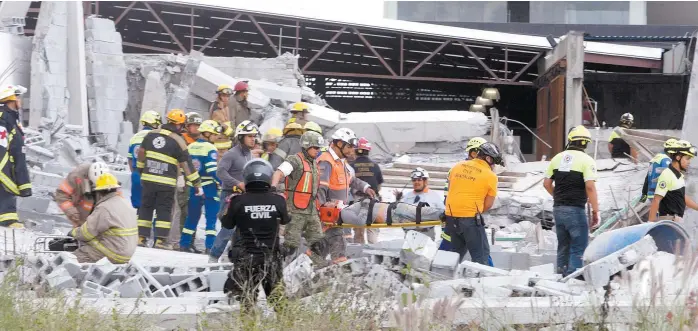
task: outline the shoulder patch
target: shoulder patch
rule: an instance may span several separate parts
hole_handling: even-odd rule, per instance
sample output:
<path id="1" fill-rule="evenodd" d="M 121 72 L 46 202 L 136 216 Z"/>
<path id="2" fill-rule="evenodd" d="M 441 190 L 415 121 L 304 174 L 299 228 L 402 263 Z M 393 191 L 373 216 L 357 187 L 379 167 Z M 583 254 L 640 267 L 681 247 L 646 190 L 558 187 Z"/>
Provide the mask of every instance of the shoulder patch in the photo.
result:
<path id="1" fill-rule="evenodd" d="M 664 189 L 668 186 L 667 185 L 666 181 L 661 181 L 658 183 L 658 187 L 662 189 Z"/>
<path id="2" fill-rule="evenodd" d="M 217 159 L 218 157 L 218 153 L 216 152 L 212 152 L 210 155 L 212 159 Z"/>

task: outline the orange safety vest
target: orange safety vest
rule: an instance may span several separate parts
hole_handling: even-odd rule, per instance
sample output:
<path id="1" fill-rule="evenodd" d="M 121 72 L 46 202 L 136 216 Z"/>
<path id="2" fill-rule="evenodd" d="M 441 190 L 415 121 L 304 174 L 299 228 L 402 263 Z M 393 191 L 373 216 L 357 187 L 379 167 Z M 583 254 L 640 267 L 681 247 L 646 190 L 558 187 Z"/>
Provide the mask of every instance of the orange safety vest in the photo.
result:
<path id="1" fill-rule="evenodd" d="M 285 181 L 286 192 L 285 193 L 286 199 L 288 199 L 288 192 L 293 191 L 293 206 L 299 209 L 306 209 L 310 204 L 313 187 L 313 178 L 310 164 L 301 152 L 296 154 L 300 159 L 303 165 L 303 174 L 292 191 L 289 189 L 290 185 L 288 176 Z"/>
<path id="2" fill-rule="evenodd" d="M 344 191 L 342 199 L 337 199 L 335 194 L 330 193 L 328 196 L 328 200 L 341 200 L 346 204 L 349 194 L 349 185 L 352 179 L 352 175 L 346 168 L 344 162 L 340 159 L 335 160 L 329 152 L 320 154 L 317 160 L 319 162 L 325 161 L 331 163 L 331 173 L 329 177 L 329 182 L 320 181 L 320 184 L 328 186 L 330 191 L 338 192 L 339 191 Z"/>

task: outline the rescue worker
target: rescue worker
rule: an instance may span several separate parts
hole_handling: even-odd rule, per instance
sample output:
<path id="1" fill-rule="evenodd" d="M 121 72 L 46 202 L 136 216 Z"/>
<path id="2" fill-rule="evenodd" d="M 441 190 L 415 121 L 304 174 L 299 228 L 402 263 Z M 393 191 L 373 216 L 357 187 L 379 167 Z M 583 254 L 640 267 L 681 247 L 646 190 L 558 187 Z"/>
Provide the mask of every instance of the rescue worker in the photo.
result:
<path id="1" fill-rule="evenodd" d="M 245 187 L 244 180 L 242 176 L 244 167 L 246 163 L 254 158 L 258 158 L 261 154 L 261 150 L 254 150 L 255 140 L 259 133 L 258 125 L 248 120 L 239 124 L 235 133 L 238 143 L 223 156 L 219 161 L 216 173 L 221 183 L 221 189 L 219 214 L 226 210 L 226 199 L 233 193 L 240 193 L 245 191 Z M 215 239 L 212 247 L 209 253 L 209 260 L 217 262 L 223 253 L 234 232 L 234 231 L 222 227 Z"/>
<path id="2" fill-rule="evenodd" d="M 672 151 L 678 141 L 674 138 L 670 138 L 663 145 L 664 148 L 663 153 L 656 154 L 650 161 L 648 172 L 643 185 L 642 192 L 642 196 L 640 202 L 644 202 L 648 199 L 652 200 L 657 184 L 657 179 L 663 171 L 671 165 L 671 158 L 668 156 Z"/>
<path id="3" fill-rule="evenodd" d="M 232 197 L 228 208 L 221 219 L 221 224 L 223 228 L 231 230 L 237 228 L 237 239 L 232 247 L 234 267 L 224 285 L 224 292 L 234 297 L 238 300 L 243 311 L 248 311 L 255 305 L 258 294 L 257 290 L 260 284 L 266 295 L 268 304 L 278 311 L 278 304 L 284 293 L 282 258 L 281 247 L 278 236 L 279 226 L 288 223 L 291 219 L 286 208 L 286 201 L 282 196 L 272 192 L 270 185 L 273 171 L 270 164 L 266 161 L 261 159 L 256 159 L 247 163 L 244 168 L 243 175 L 246 192 Z"/>
<path id="4" fill-rule="evenodd" d="M 365 137 L 359 138 L 357 147 L 355 151 L 357 158 L 349 163 L 354 170 L 356 177 L 368 183 L 374 191 L 378 193 L 378 198 L 380 201 L 380 196 L 379 192 L 384 181 L 380 167 L 377 163 L 370 159 L 369 155 L 372 148 L 371 144 Z M 372 244 L 378 241 L 379 228 L 369 228 L 363 229 L 355 227 L 354 232 L 353 242 L 363 244 L 365 236 L 364 232 L 368 233 L 367 234 L 368 243 Z"/>
<path id="5" fill-rule="evenodd" d="M 120 186 L 115 176 L 110 173 L 104 173 L 95 179 L 95 207 L 84 224 L 71 230 L 70 235 L 83 245 L 72 253 L 77 257 L 79 263 L 94 263 L 105 257 L 113 264 L 124 264 L 129 262 L 136 249 L 138 241 L 138 231 L 136 219 L 132 208 L 129 208 L 127 201 L 117 192 Z"/>
<path id="6" fill-rule="evenodd" d="M 306 118 L 309 111 L 309 105 L 304 102 L 297 102 L 292 105 L 290 110 L 291 114 L 291 118 L 289 119 L 287 123 L 295 123 L 299 124 L 304 127 L 308 122 Z"/>
<path id="7" fill-rule="evenodd" d="M 584 151 L 591 141 L 591 136 L 588 129 L 581 125 L 572 129 L 568 135 L 568 142 L 566 150 L 553 157 L 547 169 L 544 184 L 545 189 L 552 195 L 554 200 L 553 213 L 558 242 L 557 255 L 557 267 L 560 274 L 567 275 L 582 267 L 582 256 L 587 246 L 589 237 L 589 229 L 594 227 L 598 223 L 599 217 L 598 212 L 599 208 L 595 183 L 597 176 L 595 161 L 588 155 Z M 585 209 L 587 202 L 591 203 L 592 215 L 592 221 L 589 225 Z"/>
<path id="8" fill-rule="evenodd" d="M 277 128 L 270 128 L 264 135 L 262 139 L 262 148 L 264 151 L 261 157 L 271 163 L 273 169 L 277 169 L 280 164 L 285 160 L 273 152 L 278 148 L 278 144 L 282 136 L 282 131 Z"/>
<path id="9" fill-rule="evenodd" d="M 316 132 L 308 131 L 302 135 L 301 140 L 302 151 L 287 158 L 274 173 L 271 182 L 272 187 L 276 187 L 285 176 L 286 197 L 287 209 L 293 220 L 286 226 L 283 245 L 287 248 L 287 256 L 293 257 L 301 242 L 301 235 L 305 238 L 308 246 L 314 254 L 309 254 L 314 261 L 323 261 L 324 257 L 321 245 L 323 236 L 322 229 L 316 204 L 319 182 L 319 176 L 316 158 L 320 148 L 324 143 L 323 137 Z"/>
<path id="10" fill-rule="evenodd" d="M 479 147 L 483 144 L 487 142 L 484 138 L 478 137 L 472 137 L 467 143 L 465 148 L 466 154 L 466 160 L 471 160 L 476 158 L 479 151 Z M 439 250 L 453 251 L 453 247 L 451 244 L 451 237 L 447 230 L 446 224 L 442 221 L 442 229 L 441 236 L 442 240 L 440 244 Z M 448 194 L 448 187 L 449 183 L 447 178 L 444 189 L 444 204 Z M 487 263 L 491 266 L 493 263 Z"/>
<path id="11" fill-rule="evenodd" d="M 201 214 L 202 204 L 205 209 L 206 228 L 205 237 L 205 247 L 207 255 L 213 245 L 214 240 L 216 236 L 216 223 L 220 205 L 220 201 L 218 193 L 218 189 L 220 182 L 216 174 L 217 168 L 217 150 L 209 138 L 215 137 L 222 129 L 217 122 L 210 120 L 205 120 L 199 128 L 201 135 L 196 141 L 189 145 L 188 149 L 191 156 L 194 167 L 200 174 L 204 196 L 196 196 L 196 191 L 192 188 L 190 192 L 187 217 L 182 232 L 180 243 L 180 250 L 185 252 L 200 253 L 194 246 L 192 242 Z"/>
<path id="12" fill-rule="evenodd" d="M 234 95 L 232 100 L 230 100 L 230 111 L 231 113 L 230 118 L 235 128 L 244 122 L 250 120 L 251 112 L 248 104 L 249 86 L 247 81 L 240 81 L 235 84 L 234 89 Z"/>
<path id="13" fill-rule="evenodd" d="M 181 171 L 180 172 L 177 179 L 177 184 L 175 200 L 177 209 L 173 217 L 171 227 L 179 230 L 171 231 L 168 239 L 175 251 L 180 249 L 181 234 L 184 229 L 184 224 L 187 218 L 189 203 L 189 190 L 190 183 L 186 182 Z M 199 128 L 203 120 L 201 116 L 196 112 L 190 112 L 185 114 L 186 117 L 184 129 L 182 132 L 182 136 L 187 144 L 190 145 L 198 139 L 201 135 Z"/>
<path id="14" fill-rule="evenodd" d="M 611 133 L 609 139 L 608 148 L 609 152 L 613 158 L 632 158 L 635 163 L 637 163 L 638 154 L 637 150 L 633 148 L 618 135 L 614 129 Z M 629 129 L 631 128 L 634 122 L 634 118 L 632 114 L 626 113 L 621 116 L 620 121 L 619 127 Z"/>
<path id="15" fill-rule="evenodd" d="M 24 134 L 20 119 L 21 101 L 19 97 L 28 90 L 21 86 L 8 85 L 0 88 L 0 213 L 0 226 L 19 228 L 25 227 L 19 222 L 16 207 L 16 197 L 28 197 L 32 195 L 32 189 L 24 151 Z"/>
<path id="16" fill-rule="evenodd" d="M 283 159 L 285 159 L 290 155 L 298 154 L 301 150 L 300 143 L 300 138 L 304 131 L 303 127 L 297 123 L 290 123 L 285 126 L 283 133 L 283 138 L 281 139 L 277 148 L 274 152 L 278 155 Z"/>
<path id="17" fill-rule="evenodd" d="M 304 131 L 312 131 L 317 133 L 321 135 L 322 136 L 323 135 L 322 128 L 316 123 L 312 121 L 308 121 L 303 127 Z"/>
<path id="18" fill-rule="evenodd" d="M 209 110 L 210 114 L 210 119 L 216 121 L 222 128 L 222 132 L 216 136 L 214 144 L 216 147 L 220 156 L 232 147 L 232 142 L 231 137 L 234 133 L 235 127 L 234 117 L 231 117 L 229 107 L 230 97 L 234 92 L 232 87 L 224 84 L 225 85 L 219 85 L 216 90 L 216 100 L 211 105 Z"/>
<path id="19" fill-rule="evenodd" d="M 461 161 L 451 168 L 448 175 L 448 194 L 445 201 L 445 213 L 444 218 L 447 233 L 451 236 L 451 243 L 455 252 L 459 253 L 461 261 L 466 253 L 470 253 L 472 262 L 487 265 L 489 254 L 489 244 L 485 230 L 485 222 L 482 214 L 488 211 L 494 203 L 497 192 L 498 179 L 493 170 L 494 165 L 502 163 L 502 157 L 498 147 L 490 142 L 480 145 L 476 159 Z"/>
<path id="20" fill-rule="evenodd" d="M 188 145 L 194 142 L 199 138 L 201 134 L 199 131 L 199 127 L 202 123 L 203 119 L 199 113 L 195 112 L 190 112 L 185 114 L 186 118 L 184 130 L 182 137 L 184 138 Z"/>
<path id="21" fill-rule="evenodd" d="M 420 203 L 426 203 L 428 206 L 442 210 L 445 209 L 443 198 L 435 191 L 431 191 L 428 184 L 429 178 L 429 174 L 425 169 L 418 167 L 411 172 L 410 177 L 413 186 L 413 190 L 403 194 L 402 190 L 396 190 L 396 201 L 416 205 Z M 408 227 L 402 228 L 406 233 L 411 230 L 417 231 L 427 235 L 431 238 L 435 240 L 435 231 L 433 226 L 431 227 Z"/>
<path id="22" fill-rule="evenodd" d="M 669 150 L 669 156 L 671 160 L 670 166 L 664 170 L 659 176 L 657 185 L 649 212 L 649 221 L 654 222 L 658 220 L 665 220 L 682 221 L 686 207 L 696 210 L 698 210 L 698 204 L 689 197 L 686 193 L 685 181 L 683 173 L 687 171 L 692 159 L 697 155 L 696 148 L 689 142 L 684 140 L 680 140 L 675 143 L 674 147 Z"/>
<path id="23" fill-rule="evenodd" d="M 185 122 L 185 113 L 179 109 L 173 109 L 167 115 L 167 123 L 156 129 L 149 132 L 145 137 L 138 152 L 137 169 L 141 171 L 142 197 L 141 206 L 138 211 L 139 245 L 145 246 L 146 240 L 150 237 L 153 224 L 153 212 L 157 211 L 157 220 L 155 220 L 155 248 L 171 250 L 173 246 L 168 240 L 170 230 L 179 171 L 182 171 L 187 181 L 191 182 L 199 197 L 202 193 L 200 176 L 193 166 L 191 158 L 187 150 L 187 145 L 180 133 Z"/>
<path id="24" fill-rule="evenodd" d="M 369 184 L 355 177 L 346 159 L 354 154 L 354 149 L 358 142 L 356 135 L 350 128 L 339 128 L 331 137 L 332 141 L 327 153 L 323 153 L 317 160 L 320 177 L 318 200 L 321 207 L 332 208 L 338 208 L 348 203 L 350 190 L 352 189 L 366 194 L 374 199 L 376 194 Z M 323 245 L 325 252 L 329 251 L 333 263 L 341 262 L 346 260 L 345 250 L 346 246 L 344 241 L 342 227 L 331 227 L 324 232 Z"/>
<path id="25" fill-rule="evenodd" d="M 134 208 L 138 209 L 140 206 L 142 192 L 140 180 L 140 172 L 138 171 L 136 166 L 138 150 L 146 134 L 150 131 L 158 128 L 161 124 L 161 115 L 154 111 L 145 111 L 141 117 L 140 122 L 144 128 L 137 133 L 130 139 L 128 152 L 129 168 L 131 172 L 131 203 Z"/>
<path id="26" fill-rule="evenodd" d="M 110 173 L 108 166 L 102 162 L 95 162 L 81 164 L 69 173 L 67 177 L 60 184 L 55 193 L 54 200 L 74 227 L 80 226 L 85 222 L 92 211 L 95 202 L 92 187 L 96 184 L 96 179 L 103 174 Z"/>

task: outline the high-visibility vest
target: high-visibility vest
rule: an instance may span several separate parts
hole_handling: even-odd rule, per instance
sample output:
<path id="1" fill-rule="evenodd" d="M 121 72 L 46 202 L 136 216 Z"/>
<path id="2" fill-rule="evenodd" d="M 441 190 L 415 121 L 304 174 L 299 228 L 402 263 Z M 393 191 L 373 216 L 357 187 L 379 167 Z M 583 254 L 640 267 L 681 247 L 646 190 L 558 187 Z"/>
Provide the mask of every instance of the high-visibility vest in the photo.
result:
<path id="1" fill-rule="evenodd" d="M 294 188 L 290 189 L 291 186 L 289 177 L 286 177 L 285 185 L 286 189 L 286 198 L 288 199 L 289 192 L 292 192 L 293 207 L 300 209 L 305 209 L 310 206 L 314 184 L 313 182 L 312 169 L 310 164 L 301 151 L 301 153 L 296 154 L 300 159 L 303 165 L 303 173 L 301 177 L 297 182 Z"/>

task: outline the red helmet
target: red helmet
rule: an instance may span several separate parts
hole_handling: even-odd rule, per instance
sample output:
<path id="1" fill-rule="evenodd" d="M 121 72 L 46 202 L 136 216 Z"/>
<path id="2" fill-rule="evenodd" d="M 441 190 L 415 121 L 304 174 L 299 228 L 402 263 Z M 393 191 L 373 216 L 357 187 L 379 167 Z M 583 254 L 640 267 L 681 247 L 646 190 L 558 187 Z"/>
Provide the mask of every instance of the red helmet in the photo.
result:
<path id="1" fill-rule="evenodd" d="M 240 81 L 236 83 L 234 87 L 234 91 L 238 92 L 239 91 L 247 91 L 249 87 L 247 81 Z"/>
<path id="2" fill-rule="evenodd" d="M 371 144 L 365 137 L 362 137 L 358 139 L 357 149 L 369 151 L 372 149 Z"/>

